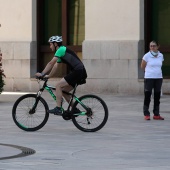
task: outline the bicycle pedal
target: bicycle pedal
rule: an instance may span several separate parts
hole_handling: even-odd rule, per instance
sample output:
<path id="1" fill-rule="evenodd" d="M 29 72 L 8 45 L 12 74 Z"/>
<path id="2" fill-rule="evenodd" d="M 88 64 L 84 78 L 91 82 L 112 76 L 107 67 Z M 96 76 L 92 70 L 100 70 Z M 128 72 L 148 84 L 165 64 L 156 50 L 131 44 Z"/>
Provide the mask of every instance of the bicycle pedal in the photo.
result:
<path id="1" fill-rule="evenodd" d="M 70 112 L 65 111 L 62 116 L 64 120 L 70 120 L 72 117 L 70 113 Z"/>

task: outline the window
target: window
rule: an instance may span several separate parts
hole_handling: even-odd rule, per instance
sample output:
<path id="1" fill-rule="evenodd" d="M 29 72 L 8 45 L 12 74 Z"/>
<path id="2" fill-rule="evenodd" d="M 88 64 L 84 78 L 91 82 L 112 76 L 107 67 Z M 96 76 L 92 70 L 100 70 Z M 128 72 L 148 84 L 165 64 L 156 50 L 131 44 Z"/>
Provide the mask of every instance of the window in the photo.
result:
<path id="1" fill-rule="evenodd" d="M 85 0 L 37 0 L 37 21 L 38 19 L 37 26 L 37 47 L 38 53 L 37 51 L 38 56 L 37 60 L 38 66 L 37 64 L 38 71 L 42 71 L 45 66 L 51 59 L 54 55 L 54 54 L 49 47 L 48 42 L 49 37 L 53 35 L 62 35 L 63 39 L 63 45 L 65 45 L 69 48 L 73 50 L 81 59 L 82 57 L 82 43 L 84 39 L 85 35 L 85 14 L 84 16 L 85 8 Z M 58 72 L 57 70 L 56 76 L 61 77 L 66 74 L 68 70 L 64 64 L 61 64 L 59 70 Z"/>

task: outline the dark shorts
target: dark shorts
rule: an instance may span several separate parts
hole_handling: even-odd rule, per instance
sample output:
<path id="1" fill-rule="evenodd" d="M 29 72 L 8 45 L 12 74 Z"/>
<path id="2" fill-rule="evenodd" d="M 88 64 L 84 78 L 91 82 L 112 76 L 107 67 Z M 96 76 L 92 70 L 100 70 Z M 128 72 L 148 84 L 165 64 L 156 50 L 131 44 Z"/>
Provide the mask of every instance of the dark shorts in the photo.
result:
<path id="1" fill-rule="evenodd" d="M 68 84 L 72 86 L 73 87 L 75 87 L 76 84 L 80 85 L 81 84 L 85 84 L 86 82 L 87 74 L 85 69 L 80 69 L 82 70 L 75 70 L 70 73 L 64 77 L 64 78 Z"/>

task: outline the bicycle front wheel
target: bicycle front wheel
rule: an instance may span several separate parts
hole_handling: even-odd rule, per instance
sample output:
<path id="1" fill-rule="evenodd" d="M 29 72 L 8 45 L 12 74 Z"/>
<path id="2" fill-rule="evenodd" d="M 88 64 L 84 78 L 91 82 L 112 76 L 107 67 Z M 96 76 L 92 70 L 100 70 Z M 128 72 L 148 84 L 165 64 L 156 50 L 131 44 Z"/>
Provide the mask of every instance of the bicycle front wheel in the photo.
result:
<path id="1" fill-rule="evenodd" d="M 49 113 L 46 111 L 49 110 L 48 106 L 45 100 L 41 97 L 38 98 L 40 99 L 37 99 L 37 95 L 35 94 L 27 94 L 22 96 L 14 103 L 14 105 L 12 111 L 12 116 L 15 123 L 20 129 L 27 131 L 34 131 L 38 130 L 43 127 L 46 123 L 49 117 Z M 35 109 L 33 111 L 32 109 L 35 104 L 37 100 L 38 100 L 38 103 Z"/>
<path id="2" fill-rule="evenodd" d="M 80 130 L 86 132 L 95 132 L 101 129 L 106 123 L 108 119 L 108 109 L 106 104 L 100 97 L 93 95 L 92 95 L 88 94 L 90 95 L 85 95 L 79 98 L 79 103 L 77 100 L 74 104 L 72 110 L 72 120 L 75 126 Z M 74 113 L 74 109 L 75 110 L 78 109 L 80 110 L 80 113 Z M 88 111 L 82 107 L 82 104 L 86 106 L 88 109 Z"/>

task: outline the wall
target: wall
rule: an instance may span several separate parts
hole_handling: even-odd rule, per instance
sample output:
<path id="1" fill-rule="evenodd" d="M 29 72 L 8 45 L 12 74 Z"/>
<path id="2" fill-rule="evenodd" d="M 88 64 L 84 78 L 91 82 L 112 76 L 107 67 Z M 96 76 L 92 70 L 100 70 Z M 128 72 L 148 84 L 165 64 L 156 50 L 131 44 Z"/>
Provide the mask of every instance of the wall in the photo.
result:
<path id="1" fill-rule="evenodd" d="M 86 10 L 85 15 L 85 27 L 86 31 L 85 38 L 87 40 L 139 40 L 144 38 L 144 29 L 143 25 L 144 15 L 144 0 L 127 0 L 129 1 L 121 0 L 86 0 L 85 3 L 86 8 L 84 9 Z"/>
<path id="2" fill-rule="evenodd" d="M 29 78 L 36 72 L 36 60 L 37 56 L 36 51 L 36 0 L 12 0 L 14 1 L 8 0 L 0 0 L 0 25 L 1 23 L 0 32 L 0 45 L 3 55 L 3 66 L 7 77 L 5 80 L 5 90 L 10 91 L 30 91 L 32 88 L 32 83 Z"/>
<path id="3" fill-rule="evenodd" d="M 139 62 L 144 53 L 144 0 L 127 0 L 129 1 L 121 0 L 86 0 L 85 3 L 86 8 L 85 9 L 85 40 L 83 43 L 83 60 L 86 66 L 88 73 L 88 79 L 87 84 L 85 88 L 89 91 L 90 90 L 96 92 L 126 93 L 143 93 L 143 82 L 138 81 L 139 67 Z"/>
<path id="4" fill-rule="evenodd" d="M 83 43 L 83 61 L 87 69 L 88 75 L 87 85 L 80 86 L 80 89 L 83 93 L 88 92 L 94 93 L 98 92 L 121 93 L 133 93 L 138 94 L 143 93 L 143 79 L 138 79 L 143 77 L 143 72 L 139 66 L 142 57 L 144 53 L 144 0 L 85 0 L 85 39 Z M 7 77 L 5 80 L 5 91 L 37 91 L 38 87 L 34 75 L 37 70 L 36 22 L 36 0 L 0 0 L 0 45 L 3 55 L 3 67 Z M 170 85 L 169 80 L 164 80 L 163 87 L 163 93 L 169 93 Z M 51 82 L 55 84 L 56 79 Z"/>

